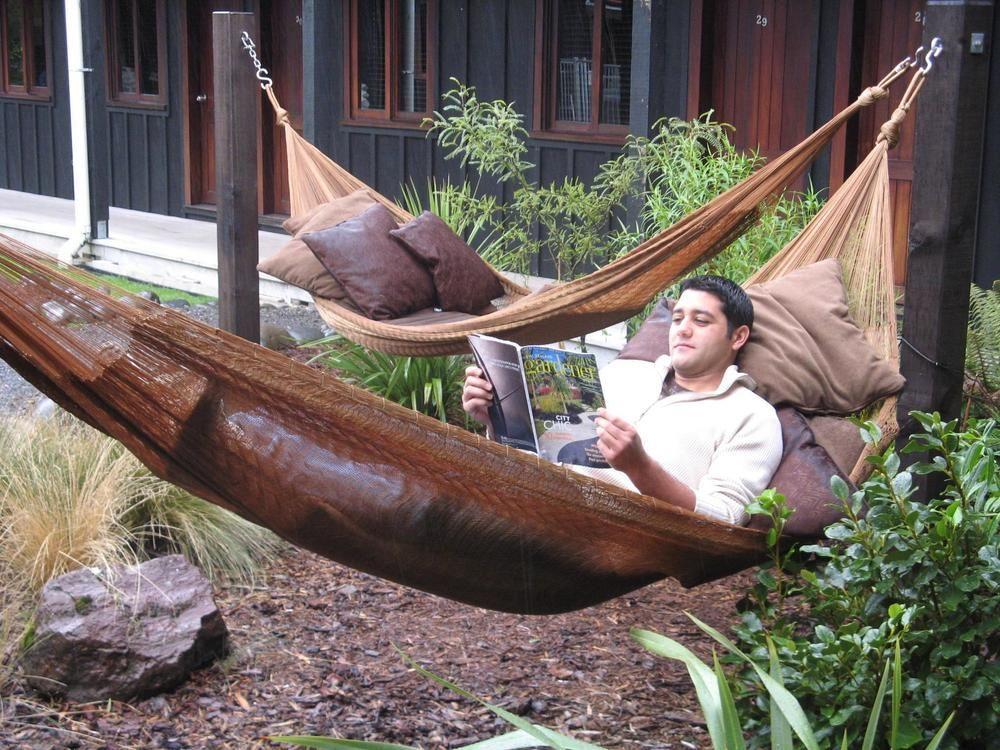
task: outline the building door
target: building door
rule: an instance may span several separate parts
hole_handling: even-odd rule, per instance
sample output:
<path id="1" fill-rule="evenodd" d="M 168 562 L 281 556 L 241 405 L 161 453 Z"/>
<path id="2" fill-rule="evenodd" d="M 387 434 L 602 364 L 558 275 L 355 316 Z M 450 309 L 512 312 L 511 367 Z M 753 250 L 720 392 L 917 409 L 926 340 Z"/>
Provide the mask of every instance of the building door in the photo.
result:
<path id="1" fill-rule="evenodd" d="M 714 109 L 714 119 L 734 126 L 733 140 L 740 149 L 758 149 L 763 157 L 771 159 L 800 142 L 814 127 L 814 99 L 818 34 L 818 2 L 795 0 L 702 0 L 700 10 L 701 18 L 699 76 L 695 114 Z"/>
<path id="2" fill-rule="evenodd" d="M 914 52 L 922 41 L 924 0 L 904 0 L 900 2 L 884 0 L 868 0 L 864 7 L 862 47 L 854 54 L 862 56 L 862 81 L 875 82 L 896 63 Z M 889 153 L 889 171 L 893 217 L 893 238 L 894 273 L 896 285 L 905 283 L 915 138 L 916 110 L 919 103 L 919 97 L 901 127 L 899 144 Z M 882 124 L 887 121 L 900 100 L 907 80 L 900 80 L 892 89 L 889 97 L 862 111 L 859 117 L 856 163 L 866 155 L 877 137 Z"/>
<path id="3" fill-rule="evenodd" d="M 300 131 L 302 126 L 302 63 L 301 0 L 212 0 L 208 3 L 190 0 L 187 5 L 187 87 L 189 191 L 189 203 L 195 205 L 216 205 L 213 79 L 212 12 L 217 11 L 254 11 L 261 19 L 257 43 L 262 63 L 270 71 L 278 97 Z M 287 167 L 283 138 L 277 126 L 269 103 L 261 96 L 261 128 L 259 162 L 259 209 L 262 214 L 287 214 L 289 210 Z M 245 60 L 249 73 L 252 64 L 248 55 Z"/>

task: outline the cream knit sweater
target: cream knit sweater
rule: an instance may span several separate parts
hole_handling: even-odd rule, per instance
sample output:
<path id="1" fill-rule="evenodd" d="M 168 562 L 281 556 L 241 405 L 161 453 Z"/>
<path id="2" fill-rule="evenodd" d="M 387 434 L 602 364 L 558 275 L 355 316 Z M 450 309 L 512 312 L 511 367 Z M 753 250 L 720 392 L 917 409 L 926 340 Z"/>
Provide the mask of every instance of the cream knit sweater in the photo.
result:
<path id="1" fill-rule="evenodd" d="M 602 368 L 601 377 L 609 411 L 635 425 L 646 452 L 669 473 L 695 491 L 697 513 L 738 525 L 745 524 L 750 519 L 744 507 L 768 486 L 782 456 L 781 428 L 774 408 L 753 392 L 755 384 L 749 375 L 739 372 L 735 365 L 728 368 L 717 390 L 708 394 L 685 391 L 661 398 L 662 385 L 670 369 L 670 357 L 662 356 L 654 363 L 632 360 L 617 360 Z M 624 473 L 611 469 L 584 469 L 583 473 L 630 490 L 636 489 Z"/>

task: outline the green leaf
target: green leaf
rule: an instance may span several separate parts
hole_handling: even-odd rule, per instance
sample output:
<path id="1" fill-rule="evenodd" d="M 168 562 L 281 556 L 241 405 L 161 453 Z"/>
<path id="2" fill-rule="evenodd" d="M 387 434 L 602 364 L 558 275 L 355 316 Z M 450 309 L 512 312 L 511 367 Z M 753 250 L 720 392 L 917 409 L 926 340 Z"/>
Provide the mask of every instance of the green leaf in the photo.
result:
<path id="1" fill-rule="evenodd" d="M 516 730 L 512 732 L 458 748 L 458 750 L 520 750 L 524 748 L 540 747 L 540 743 L 535 737 L 521 730 Z"/>
<path id="2" fill-rule="evenodd" d="M 745 750 L 746 747 L 734 700 L 727 680 L 717 656 L 713 652 L 714 669 L 721 701 L 723 725 L 725 734 L 725 750 Z"/>
<path id="3" fill-rule="evenodd" d="M 885 694 L 887 690 L 890 670 L 890 663 L 887 659 L 885 666 L 875 698 L 870 712 L 866 730 L 863 741 L 861 750 L 872 750 L 877 732 L 877 728 L 884 703 Z"/>
<path id="4" fill-rule="evenodd" d="M 493 705 L 421 666 L 404 652 L 394 645 L 393 646 L 407 664 L 417 672 L 427 678 L 466 698 L 476 701 L 510 724 L 539 740 L 540 744 L 560 750 L 604 750 L 598 746 L 584 742 L 532 723 L 498 706 Z"/>
<path id="5" fill-rule="evenodd" d="M 292 736 L 271 736 L 267 738 L 271 741 L 295 745 L 306 748 L 313 748 L 317 750 L 414 750 L 414 746 L 408 746 L 390 743 L 318 737 L 314 736 Z"/>
<path id="6" fill-rule="evenodd" d="M 926 750 L 937 750 L 943 739 L 951 723 L 955 716 L 955 712 L 952 712 L 948 717 L 927 746 Z"/>
<path id="7" fill-rule="evenodd" d="M 893 666 L 893 681 L 891 711 L 891 725 L 890 744 L 892 748 L 898 747 L 900 737 L 899 732 L 902 695 L 902 681 L 901 650 L 898 638 L 895 643 Z"/>
<path id="8" fill-rule="evenodd" d="M 638 643 L 652 653 L 682 662 L 686 667 L 694 685 L 710 736 L 715 747 L 722 748 L 725 737 L 720 694 L 717 681 L 713 671 L 692 652 L 674 640 L 656 633 L 639 629 L 632 629 L 629 634 Z"/>
<path id="9" fill-rule="evenodd" d="M 791 727 L 773 699 L 770 704 L 770 715 L 771 725 L 770 730 L 772 750 L 793 750 L 793 743 Z M 769 660 L 769 672 L 772 678 L 780 684 L 784 685 L 781 667 L 773 640 L 768 636 L 766 640 Z"/>

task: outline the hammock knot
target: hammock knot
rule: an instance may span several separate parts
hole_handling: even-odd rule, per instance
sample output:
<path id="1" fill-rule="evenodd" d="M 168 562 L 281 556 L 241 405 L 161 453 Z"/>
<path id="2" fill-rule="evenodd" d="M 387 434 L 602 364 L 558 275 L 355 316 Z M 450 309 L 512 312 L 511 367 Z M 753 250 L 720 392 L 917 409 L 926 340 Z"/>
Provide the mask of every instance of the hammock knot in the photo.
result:
<path id="1" fill-rule="evenodd" d="M 276 124 L 280 126 L 286 125 L 290 123 L 289 115 L 287 110 L 279 106 L 275 106 L 275 112 Z"/>
<path id="2" fill-rule="evenodd" d="M 899 139 L 899 127 L 908 114 L 909 108 L 908 104 L 902 104 L 894 110 L 889 120 L 882 125 L 880 129 L 880 134 L 876 140 L 877 143 L 885 141 L 890 149 L 895 147 L 898 143 Z"/>
<path id="3" fill-rule="evenodd" d="M 888 91 L 886 88 L 879 86 L 870 86 L 862 92 L 858 99 L 859 103 L 864 106 L 868 106 L 888 95 Z"/>

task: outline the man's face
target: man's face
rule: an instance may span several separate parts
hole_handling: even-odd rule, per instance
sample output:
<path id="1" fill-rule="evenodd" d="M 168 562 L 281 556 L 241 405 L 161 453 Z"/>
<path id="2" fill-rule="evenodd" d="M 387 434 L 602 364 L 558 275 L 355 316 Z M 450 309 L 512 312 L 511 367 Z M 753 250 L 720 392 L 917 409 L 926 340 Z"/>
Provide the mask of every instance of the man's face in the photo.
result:
<path id="1" fill-rule="evenodd" d="M 748 336 L 747 326 L 742 326 L 734 330 L 732 335 L 728 335 L 728 325 L 721 300 L 711 293 L 690 289 L 683 292 L 675 305 L 669 336 L 671 363 L 676 372 L 682 377 L 693 378 L 713 374 L 720 374 L 735 361 L 736 353 Z"/>

